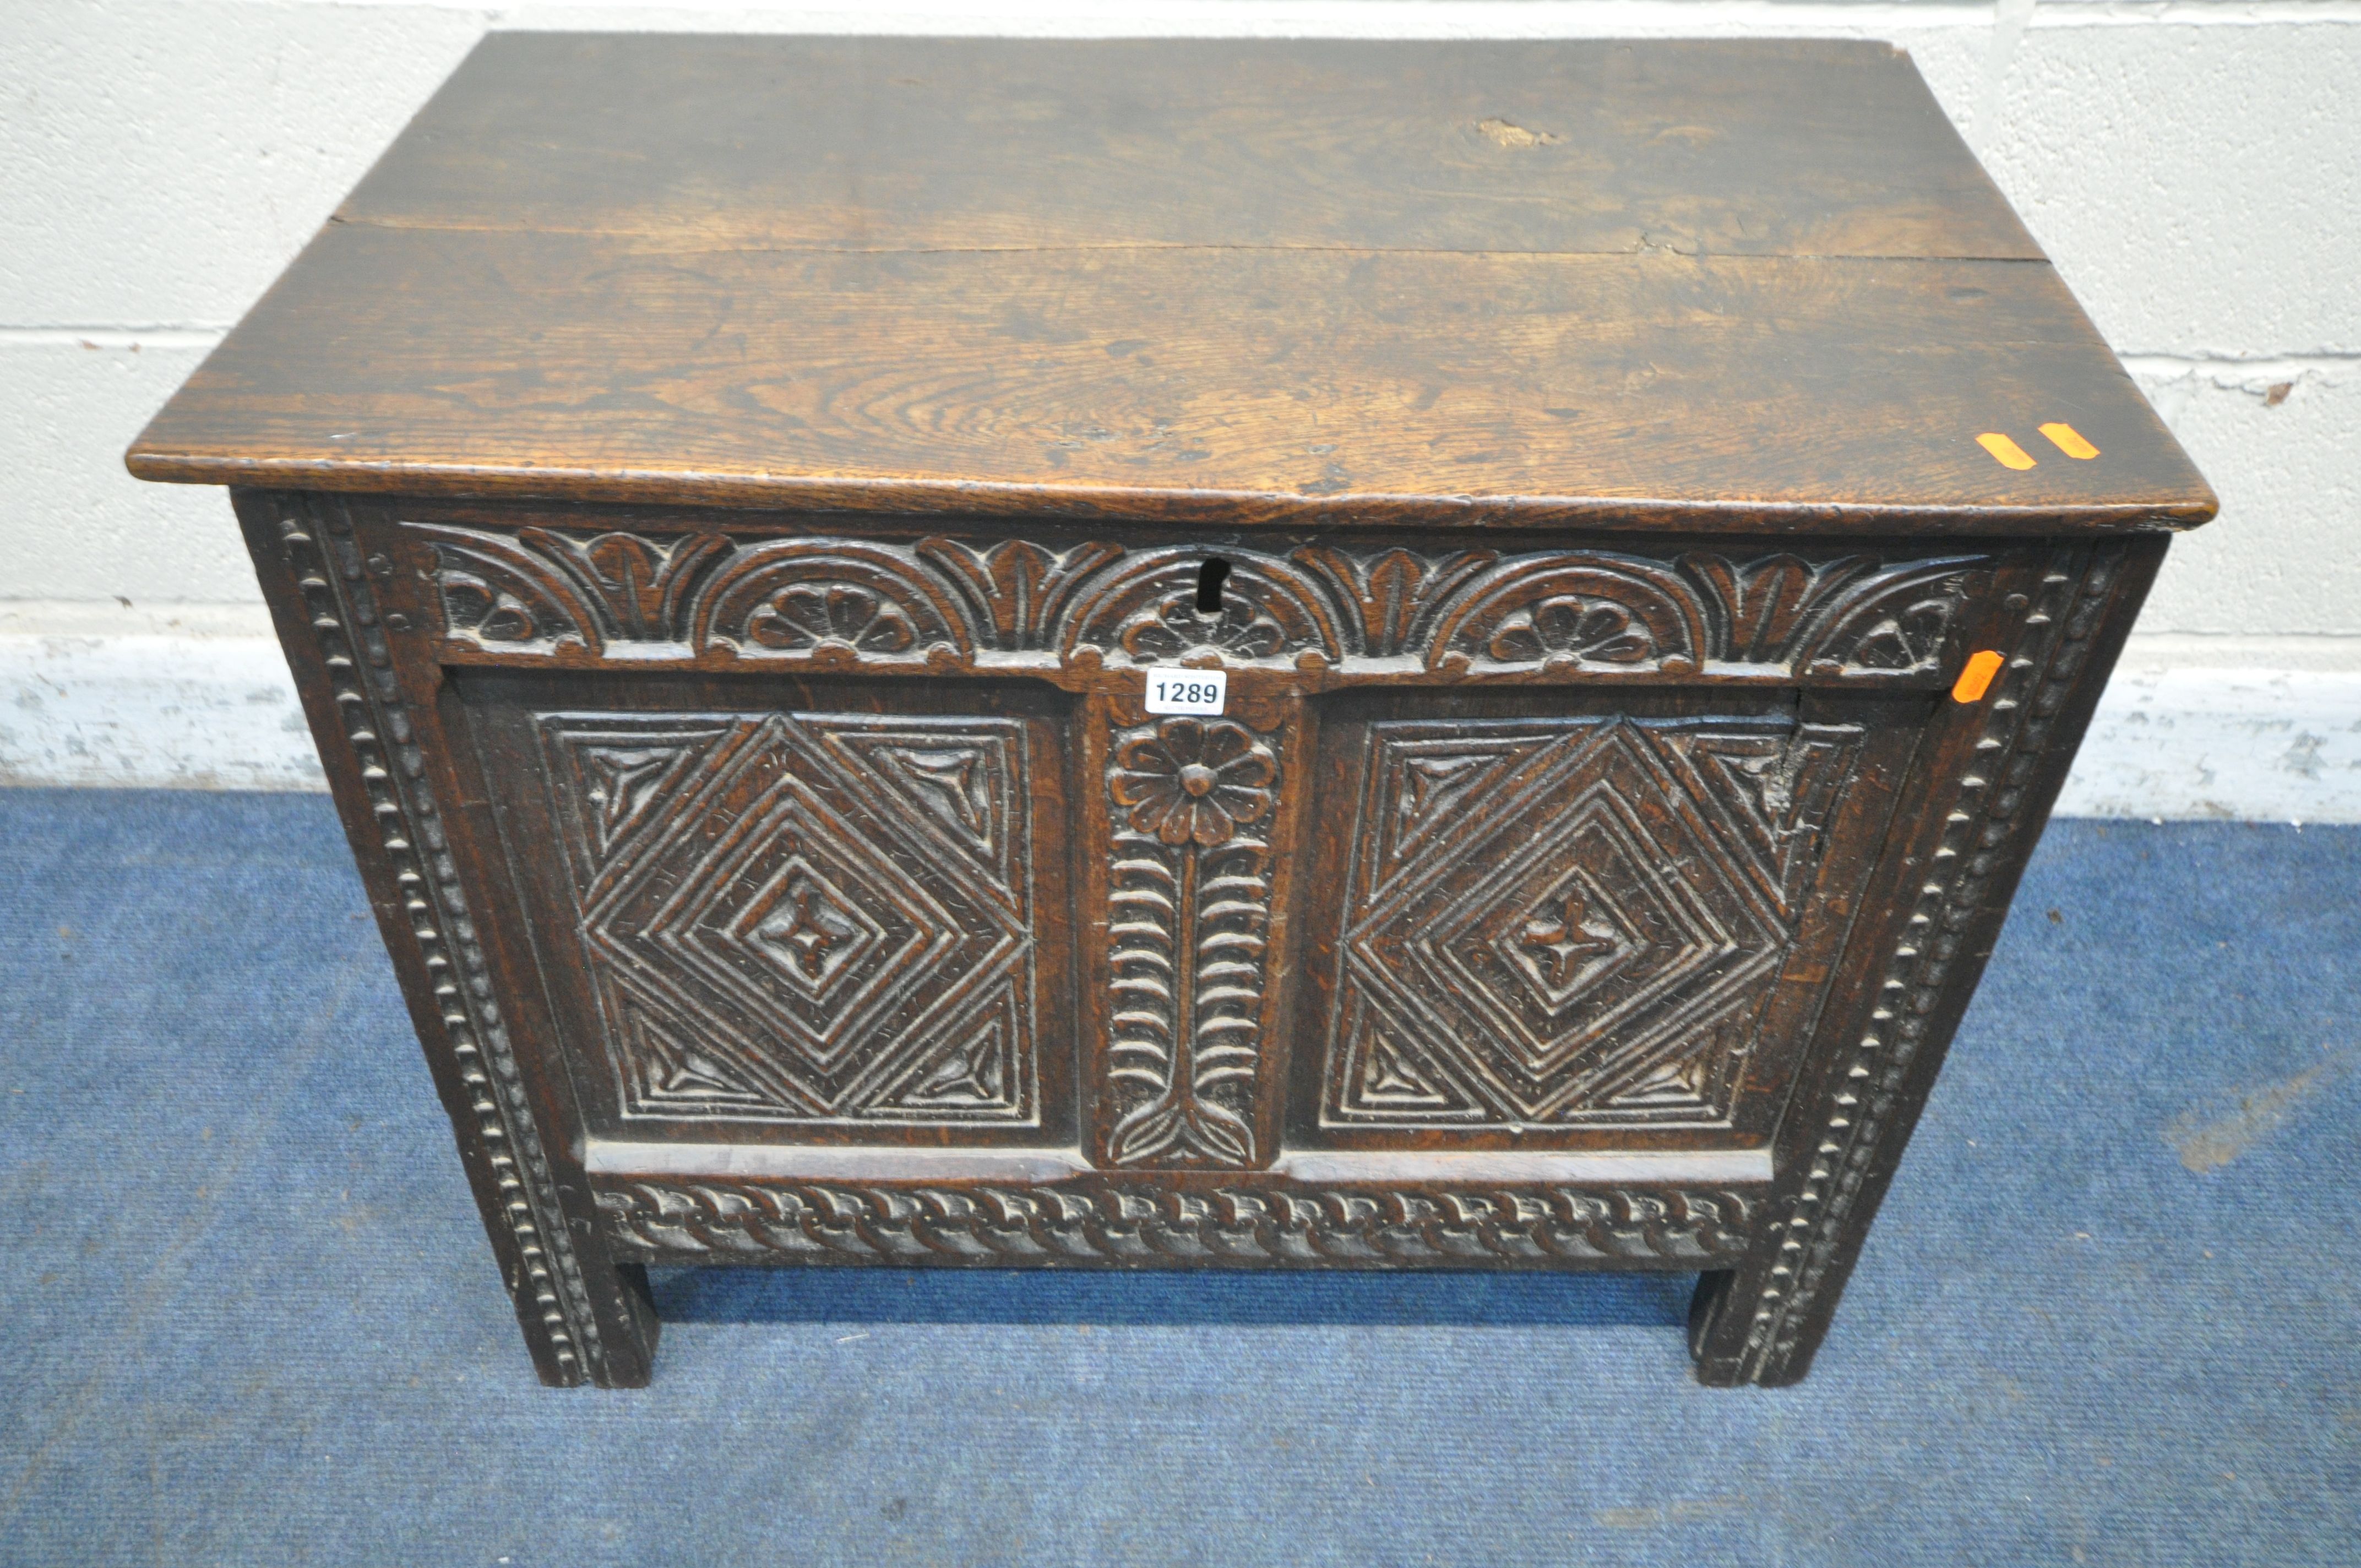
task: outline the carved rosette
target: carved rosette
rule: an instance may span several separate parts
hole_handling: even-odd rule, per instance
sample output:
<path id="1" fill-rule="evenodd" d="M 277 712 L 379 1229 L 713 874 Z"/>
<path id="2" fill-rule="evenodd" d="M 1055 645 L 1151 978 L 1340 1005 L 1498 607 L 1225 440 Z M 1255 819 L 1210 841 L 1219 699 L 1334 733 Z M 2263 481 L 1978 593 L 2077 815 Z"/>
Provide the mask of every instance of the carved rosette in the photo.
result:
<path id="1" fill-rule="evenodd" d="M 1107 778 L 1113 830 L 1109 900 L 1109 1030 L 1104 1097 L 1111 1121 L 1105 1153 L 1111 1165 L 1243 1168 L 1258 1163 L 1254 1098 L 1262 1058 L 1262 1019 L 1272 872 L 1268 824 L 1275 812 L 1280 762 L 1272 741 L 1232 719 L 1174 718 L 1115 732 Z"/>
<path id="2" fill-rule="evenodd" d="M 652 1262 L 940 1265 L 1210 1265 L 1256 1266 L 1563 1266 L 1589 1264 L 1724 1266 L 1744 1251 L 1755 1201 L 1739 1192 L 1525 1188 L 1426 1190 L 1261 1189 L 1178 1191 L 1112 1182 L 1027 1189 L 665 1180 L 638 1178 L 601 1181 L 596 1199 L 610 1241 L 621 1254 Z"/>
<path id="3" fill-rule="evenodd" d="M 1812 558 L 1785 552 L 1741 560 L 1700 552 L 1667 556 L 1586 548 L 1517 553 L 1305 546 L 1284 555 L 1252 550 L 961 541 L 603 532 L 412 522 L 402 526 L 431 547 L 445 635 L 460 645 L 525 659 L 609 652 L 714 660 L 804 661 L 892 673 L 1051 659 L 1064 664 L 1207 663 L 1471 675 L 1689 676 L 1715 667 L 1872 682 L 1934 674 L 1984 555 L 1960 554 L 1893 560 L 1862 553 Z M 1214 555 L 1229 567 L 1218 609 L 1197 607 L 1200 569 Z"/>

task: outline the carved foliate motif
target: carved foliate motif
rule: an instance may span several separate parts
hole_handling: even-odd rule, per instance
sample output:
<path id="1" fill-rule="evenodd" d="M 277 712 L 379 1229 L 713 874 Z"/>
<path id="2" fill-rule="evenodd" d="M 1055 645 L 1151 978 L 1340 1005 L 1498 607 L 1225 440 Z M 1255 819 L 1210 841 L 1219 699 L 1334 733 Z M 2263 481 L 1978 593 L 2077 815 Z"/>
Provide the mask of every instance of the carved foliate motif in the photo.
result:
<path id="1" fill-rule="evenodd" d="M 1372 723 L 1368 732 L 1364 799 L 1347 885 L 1324 1072 L 1322 1123 L 1337 1127 L 1435 1124 L 1483 1129 L 1659 1121 L 1725 1123 L 1762 1008 L 1790 948 L 1832 813 L 1864 739 L 1859 728 L 1766 721 L 1587 719 Z"/>
<path id="2" fill-rule="evenodd" d="M 1118 546 L 1092 543 L 1060 550 L 1024 540 L 1003 540 L 979 545 L 939 537 L 919 541 L 911 550 L 911 559 L 943 577 L 960 595 L 976 631 L 975 645 L 1013 653 L 1053 647 L 1078 590 L 1124 553 Z"/>
<path id="3" fill-rule="evenodd" d="M 1712 1266 L 1743 1252 L 1755 1201 L 1733 1191 L 1636 1191 L 1543 1188 L 1425 1190 L 1254 1189 L 1191 1191 L 1099 1182 L 1028 1189 L 670 1180 L 632 1178 L 602 1180 L 596 1198 L 611 1242 L 625 1254 L 662 1262 L 1110 1265 L 1138 1264 L 1268 1266 L 1540 1266 L 1647 1262 Z"/>
<path id="4" fill-rule="evenodd" d="M 882 672 L 1050 659 L 1146 665 L 1192 661 L 1239 666 L 1367 666 L 1467 674 L 1691 674 L 1713 666 L 1771 667 L 1817 677 L 1873 679 L 1933 672 L 1982 555 L 1960 554 L 1892 561 L 1861 553 L 1811 560 L 1788 552 L 1743 560 L 1698 552 L 1666 557 L 1603 548 L 1518 552 L 1305 546 L 1285 555 L 1253 550 L 994 542 L 570 532 L 413 522 L 403 526 L 432 545 L 446 635 L 465 644 L 533 657 L 638 644 L 642 654 L 848 663 Z M 1218 609 L 1199 608 L 1200 569 L 1213 555 L 1229 567 Z"/>
<path id="5" fill-rule="evenodd" d="M 448 632 L 485 645 L 546 653 L 571 647 L 598 651 L 614 642 L 673 641 L 686 609 L 686 590 L 729 545 L 716 534 L 651 537 L 623 532 L 585 533 L 530 527 L 511 532 L 417 525 L 435 543 L 436 577 Z"/>
<path id="6" fill-rule="evenodd" d="M 604 1018 L 624 1115 L 805 1123 L 1032 1124 L 1038 1118 L 1031 869 L 1025 828 L 1026 736 L 1018 720 L 799 714 L 643 715 L 567 712 L 536 716 L 578 912 L 577 931 Z"/>
<path id="7" fill-rule="evenodd" d="M 1117 731 L 1112 740 L 1107 784 L 1113 832 L 1109 900 L 1110 1033 L 1104 1097 L 1114 1113 L 1106 1157 L 1115 1165 L 1246 1167 L 1258 1161 L 1254 1096 L 1261 1058 L 1272 866 L 1269 833 L 1279 782 L 1278 742 L 1235 720 L 1175 718 Z"/>

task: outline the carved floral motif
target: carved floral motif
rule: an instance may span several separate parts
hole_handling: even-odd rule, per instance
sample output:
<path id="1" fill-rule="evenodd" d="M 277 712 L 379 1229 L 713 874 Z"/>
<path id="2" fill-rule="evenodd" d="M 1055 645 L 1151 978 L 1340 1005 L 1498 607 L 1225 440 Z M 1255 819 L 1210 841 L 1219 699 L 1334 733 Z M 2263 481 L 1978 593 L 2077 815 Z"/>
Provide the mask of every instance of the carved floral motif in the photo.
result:
<path id="1" fill-rule="evenodd" d="M 1590 915 L 1587 896 L 1579 889 L 1546 899 L 1534 916 L 1528 920 L 1519 943 L 1543 969 L 1544 987 L 1553 992 L 1572 992 L 1592 964 L 1620 957 L 1633 945 L 1613 921 Z"/>
<path id="2" fill-rule="evenodd" d="M 1254 1096 L 1259 1064 L 1272 868 L 1265 823 L 1274 811 L 1280 763 L 1272 744 L 1231 720 L 1172 718 L 1115 734 L 1107 774 L 1114 829 L 1109 901 L 1110 1029 L 1105 1097 L 1115 1113 L 1106 1148 L 1112 1164 L 1247 1166 L 1257 1162 Z"/>
<path id="3" fill-rule="evenodd" d="M 1123 650 L 1139 663 L 1175 663 L 1194 654 L 1209 652 L 1240 663 L 1272 658 L 1288 651 L 1290 640 L 1284 627 L 1235 593 L 1227 598 L 1222 609 L 1209 612 L 1199 609 L 1193 594 L 1176 594 L 1154 607 L 1150 613 L 1126 625 L 1118 638 Z"/>
<path id="4" fill-rule="evenodd" d="M 860 586 L 840 583 L 807 583 L 787 587 L 758 606 L 746 619 L 747 637 L 764 647 L 785 651 L 815 650 L 830 644 L 853 653 L 900 654 L 910 649 L 917 639 L 906 617 Z"/>
<path id="5" fill-rule="evenodd" d="M 1561 659 L 1576 663 L 1636 663 L 1653 659 L 1658 651 L 1653 640 L 1626 606 L 1612 600 L 1568 595 L 1544 598 L 1530 609 L 1516 611 L 1500 622 L 1485 649 L 1492 661 L 1504 664 L 1543 663 Z"/>
<path id="6" fill-rule="evenodd" d="M 1240 825 L 1259 821 L 1270 809 L 1277 766 L 1273 751 L 1242 726 L 1220 720 L 1211 724 L 1186 718 L 1168 720 L 1149 734 L 1134 736 L 1119 749 L 1110 784 L 1115 803 L 1129 808 L 1129 827 L 1170 845 L 1217 846 L 1228 840 Z"/>

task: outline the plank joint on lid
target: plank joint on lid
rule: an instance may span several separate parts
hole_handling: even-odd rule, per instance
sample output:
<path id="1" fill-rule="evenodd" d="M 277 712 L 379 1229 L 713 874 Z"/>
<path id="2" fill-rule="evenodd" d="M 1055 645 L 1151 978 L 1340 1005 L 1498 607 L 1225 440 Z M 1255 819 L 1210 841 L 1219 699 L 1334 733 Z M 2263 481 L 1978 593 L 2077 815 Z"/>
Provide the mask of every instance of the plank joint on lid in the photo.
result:
<path id="1" fill-rule="evenodd" d="M 2188 526 L 2214 502 L 1903 59 L 1882 45 L 1065 43 L 494 35 L 423 112 L 297 264 L 133 446 L 133 471 L 155 478 L 406 493 L 1255 524 L 1296 521 L 1657 530 L 1674 514 L 1721 530 Z M 2002 471 L 1976 448 L 1978 433 L 2053 422 L 2087 433 L 2107 460 Z"/>

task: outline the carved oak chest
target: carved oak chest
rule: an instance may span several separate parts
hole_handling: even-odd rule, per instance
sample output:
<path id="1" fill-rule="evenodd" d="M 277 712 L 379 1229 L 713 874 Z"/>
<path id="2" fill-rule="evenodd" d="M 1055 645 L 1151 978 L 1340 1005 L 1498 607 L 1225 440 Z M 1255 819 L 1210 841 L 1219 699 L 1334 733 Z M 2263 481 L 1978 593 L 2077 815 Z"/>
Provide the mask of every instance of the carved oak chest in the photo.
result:
<path id="1" fill-rule="evenodd" d="M 493 36 L 477 50 L 128 455 L 141 477 L 229 486 L 537 1367 L 550 1383 L 644 1383 L 656 1335 L 647 1263 L 1673 1269 L 1700 1274 L 1691 1343 L 1709 1383 L 1803 1376 L 2168 535 L 2215 504 L 1901 55 L 1838 43 L 1288 44 Z"/>

